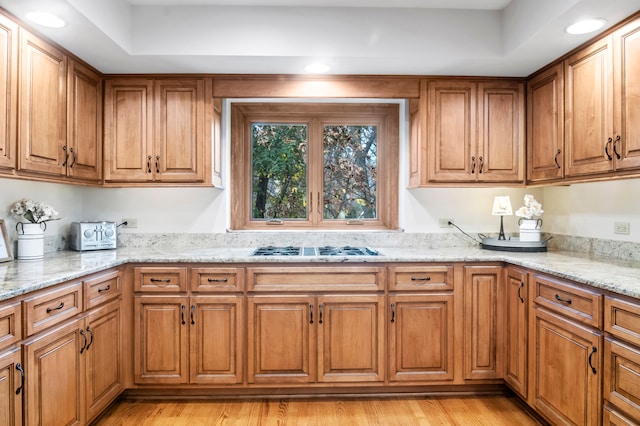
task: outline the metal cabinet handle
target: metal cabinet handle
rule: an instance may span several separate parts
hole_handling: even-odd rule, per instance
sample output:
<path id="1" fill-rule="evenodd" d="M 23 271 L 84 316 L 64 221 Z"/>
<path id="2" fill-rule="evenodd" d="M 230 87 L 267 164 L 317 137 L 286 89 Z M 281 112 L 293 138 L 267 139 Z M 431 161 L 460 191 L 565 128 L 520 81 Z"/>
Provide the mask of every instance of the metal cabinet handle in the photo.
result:
<path id="1" fill-rule="evenodd" d="M 473 156 L 471 158 L 471 166 L 472 166 L 471 170 L 471 174 L 474 174 L 475 172 L 476 162 L 476 158 L 477 157 Z"/>
<path id="2" fill-rule="evenodd" d="M 102 288 L 98 288 L 98 293 L 103 293 L 101 292 L 109 291 L 110 289 L 110 285 L 105 286 L 107 287 Z"/>
<path id="3" fill-rule="evenodd" d="M 73 148 L 70 148 L 69 151 L 71 152 L 72 156 L 72 161 L 69 166 L 71 169 L 75 163 L 77 159 L 75 151 L 74 152 Z"/>
<path id="4" fill-rule="evenodd" d="M 147 158 L 147 173 L 152 173 L 151 166 L 151 161 L 152 157 L 150 154 Z"/>
<path id="5" fill-rule="evenodd" d="M 311 324 L 313 324 L 314 320 L 313 322 L 313 304 L 309 304 L 310 319 L 309 322 Z"/>
<path id="6" fill-rule="evenodd" d="M 610 161 L 614 158 L 610 155 L 609 150 L 609 145 L 612 144 L 613 139 L 610 137 L 605 144 L 605 154 L 608 160 Z"/>
<path id="7" fill-rule="evenodd" d="M 572 302 L 573 301 L 569 298 L 563 298 L 557 294 L 556 293 L 555 298 L 556 300 L 562 302 L 566 303 L 570 305 Z"/>
<path id="8" fill-rule="evenodd" d="M 558 160 L 558 157 L 561 153 L 561 151 L 562 150 L 558 149 L 554 157 L 554 161 L 558 169 L 562 168 Z"/>
<path id="9" fill-rule="evenodd" d="M 63 167 L 67 165 L 69 156 L 69 154 L 66 146 L 63 146 L 62 149 L 64 151 L 65 155 L 65 159 L 63 163 L 62 164 Z"/>
<path id="10" fill-rule="evenodd" d="M 590 354 L 589 353 L 588 362 L 590 367 L 593 373 L 593 374 L 597 374 L 597 369 L 593 366 L 592 362 L 592 358 L 595 353 L 597 352 L 597 348 L 594 346 L 592 346 L 592 350 Z"/>
<path id="11" fill-rule="evenodd" d="M 157 154 L 156 159 L 155 165 L 156 173 L 160 173 L 159 165 L 160 155 L 158 155 Z"/>
<path id="12" fill-rule="evenodd" d="M 60 302 L 60 303 L 57 307 L 53 308 L 49 307 L 46 309 L 46 313 L 50 313 L 56 310 L 61 310 L 64 306 L 64 302 Z"/>
<path id="13" fill-rule="evenodd" d="M 181 324 L 184 325 L 186 324 L 185 317 L 185 305 L 181 305 Z"/>
<path id="14" fill-rule="evenodd" d="M 191 309 L 190 314 L 191 323 L 192 325 L 195 324 L 195 305 L 191 305 Z"/>
<path id="15" fill-rule="evenodd" d="M 86 347 L 87 352 L 88 351 L 93 342 L 94 336 L 92 331 L 88 325 L 85 330 L 89 333 L 90 339 Z"/>
<path id="16" fill-rule="evenodd" d="M 15 369 L 21 373 L 21 382 L 20 386 L 16 389 L 15 393 L 16 395 L 20 394 L 24 387 L 25 381 L 25 373 L 20 363 L 18 363 L 15 365 Z"/>
<path id="17" fill-rule="evenodd" d="M 619 135 L 618 135 L 613 143 L 613 148 L 614 154 L 615 154 L 617 159 L 621 159 L 621 155 L 617 150 L 618 142 L 622 141 L 621 140 L 621 136 Z"/>
<path id="18" fill-rule="evenodd" d="M 318 323 L 321 324 L 323 324 L 323 305 L 321 304 L 320 303 L 318 307 L 319 309 L 319 319 Z"/>
<path id="19" fill-rule="evenodd" d="M 521 303 L 524 303 L 524 300 L 521 294 L 521 291 L 525 284 L 522 280 L 519 287 L 518 286 L 518 290 L 517 294 L 519 299 L 520 299 Z"/>
<path id="20" fill-rule="evenodd" d="M 479 169 L 478 173 L 480 174 L 484 173 L 483 172 L 484 161 L 482 156 L 480 156 L 479 159 L 480 164 L 479 165 Z"/>
<path id="21" fill-rule="evenodd" d="M 206 280 L 211 283 L 212 282 L 228 282 L 228 278 L 217 279 L 209 278 Z"/>
<path id="22" fill-rule="evenodd" d="M 393 323 L 395 322 L 395 305 L 393 302 L 391 305 L 391 318 L 390 322 Z"/>
<path id="23" fill-rule="evenodd" d="M 431 279 L 431 277 L 430 276 L 422 277 L 416 277 L 412 276 L 411 279 L 411 281 L 430 281 Z"/>
<path id="24" fill-rule="evenodd" d="M 150 278 L 150 282 L 161 282 L 170 283 L 171 281 L 171 279 L 169 278 L 164 279 Z"/>
<path id="25" fill-rule="evenodd" d="M 79 333 L 83 338 L 83 344 L 80 350 L 80 354 L 82 354 L 86 348 L 87 346 L 87 338 L 84 332 L 85 331 L 81 329 L 79 332 Z"/>

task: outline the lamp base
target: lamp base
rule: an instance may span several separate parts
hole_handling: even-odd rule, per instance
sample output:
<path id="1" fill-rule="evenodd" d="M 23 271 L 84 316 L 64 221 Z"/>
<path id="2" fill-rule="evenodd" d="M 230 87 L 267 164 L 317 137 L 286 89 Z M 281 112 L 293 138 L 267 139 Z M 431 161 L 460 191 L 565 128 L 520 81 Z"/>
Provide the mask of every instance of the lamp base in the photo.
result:
<path id="1" fill-rule="evenodd" d="M 512 238 L 508 240 L 492 238 L 483 238 L 479 246 L 484 249 L 500 251 L 521 252 L 547 252 L 547 246 L 546 241 L 521 241 L 517 238 Z"/>

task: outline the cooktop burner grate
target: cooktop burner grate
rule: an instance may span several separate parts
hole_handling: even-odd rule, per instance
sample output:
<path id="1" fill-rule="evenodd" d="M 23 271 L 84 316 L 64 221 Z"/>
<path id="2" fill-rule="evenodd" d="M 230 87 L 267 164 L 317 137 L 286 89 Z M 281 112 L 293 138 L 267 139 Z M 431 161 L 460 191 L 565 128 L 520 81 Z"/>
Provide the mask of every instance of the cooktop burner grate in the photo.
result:
<path id="1" fill-rule="evenodd" d="M 288 246 L 284 247 L 270 246 L 258 247 L 252 254 L 254 256 L 323 256 L 375 256 L 379 255 L 378 251 L 367 247 L 354 247 L 350 246 L 336 247 L 332 246 L 314 247 L 302 247 Z"/>
<path id="2" fill-rule="evenodd" d="M 302 254 L 301 251 L 302 251 L 300 247 L 289 246 L 283 247 L 268 246 L 264 247 L 261 247 L 255 250 L 251 255 L 258 256 L 298 256 Z"/>

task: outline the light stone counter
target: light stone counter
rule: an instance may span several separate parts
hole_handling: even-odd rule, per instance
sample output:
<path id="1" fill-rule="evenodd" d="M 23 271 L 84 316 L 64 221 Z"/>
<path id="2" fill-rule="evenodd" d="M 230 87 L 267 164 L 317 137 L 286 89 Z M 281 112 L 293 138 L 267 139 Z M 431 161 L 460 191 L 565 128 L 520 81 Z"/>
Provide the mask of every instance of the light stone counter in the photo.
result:
<path id="1" fill-rule="evenodd" d="M 266 263 L 307 263 L 312 264 L 327 263 L 432 262 L 506 262 L 617 293 L 640 299 L 640 261 L 627 261 L 597 257 L 571 252 L 556 251 L 544 253 L 515 253 L 483 250 L 475 247 L 448 247 L 423 249 L 379 248 L 381 256 L 361 257 L 298 256 L 290 257 L 250 257 L 253 248 L 151 249 L 133 248 L 79 253 L 68 251 L 48 253 L 42 261 L 16 261 L 0 264 L 0 301 L 127 263 Z"/>

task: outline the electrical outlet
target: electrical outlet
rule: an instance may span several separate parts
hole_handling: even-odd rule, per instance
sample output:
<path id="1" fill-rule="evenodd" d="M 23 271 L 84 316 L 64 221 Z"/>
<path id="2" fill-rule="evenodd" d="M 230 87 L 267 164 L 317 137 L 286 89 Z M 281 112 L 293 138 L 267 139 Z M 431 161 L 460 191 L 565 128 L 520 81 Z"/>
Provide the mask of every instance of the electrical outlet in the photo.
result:
<path id="1" fill-rule="evenodd" d="M 615 234 L 628 235 L 630 234 L 630 223 L 628 222 L 615 222 L 614 225 L 614 232 Z"/>
<path id="2" fill-rule="evenodd" d="M 121 218 L 121 223 L 125 223 L 126 221 L 126 224 L 123 224 L 122 227 L 127 228 L 137 228 L 137 218 L 123 218 L 122 220 Z"/>
<path id="3" fill-rule="evenodd" d="M 439 227 L 442 228 L 452 228 L 452 225 L 449 224 L 449 222 L 454 223 L 454 220 L 452 219 L 444 218 L 440 218 L 439 221 Z"/>

